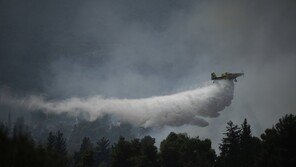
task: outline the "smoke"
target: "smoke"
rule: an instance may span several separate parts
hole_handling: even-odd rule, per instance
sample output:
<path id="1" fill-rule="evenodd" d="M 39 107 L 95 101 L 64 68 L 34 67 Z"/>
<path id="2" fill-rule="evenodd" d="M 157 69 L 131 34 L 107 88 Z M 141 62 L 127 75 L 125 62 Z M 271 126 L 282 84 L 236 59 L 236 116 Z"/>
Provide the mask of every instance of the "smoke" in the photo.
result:
<path id="1" fill-rule="evenodd" d="M 179 126 L 187 124 L 203 127 L 208 126 L 208 122 L 204 118 L 211 118 L 219 116 L 219 112 L 223 110 L 225 107 L 230 105 L 233 98 L 234 85 L 232 81 L 227 81 L 225 80 L 205 85 L 196 89 L 169 95 L 138 99 L 126 99 L 104 98 L 100 96 L 95 96 L 87 98 L 79 98 L 75 97 L 62 100 L 46 100 L 41 96 L 36 96 L 32 95 L 24 98 L 17 98 L 7 91 L 1 91 L 0 96 L 0 103 L 5 105 L 25 108 L 29 110 L 40 110 L 47 113 L 54 113 L 58 114 L 62 113 L 66 113 L 72 116 L 76 116 L 81 113 L 88 113 L 90 122 L 105 115 L 110 115 L 121 122 L 125 122 L 140 127 L 161 127 L 166 125 L 173 126 Z"/>

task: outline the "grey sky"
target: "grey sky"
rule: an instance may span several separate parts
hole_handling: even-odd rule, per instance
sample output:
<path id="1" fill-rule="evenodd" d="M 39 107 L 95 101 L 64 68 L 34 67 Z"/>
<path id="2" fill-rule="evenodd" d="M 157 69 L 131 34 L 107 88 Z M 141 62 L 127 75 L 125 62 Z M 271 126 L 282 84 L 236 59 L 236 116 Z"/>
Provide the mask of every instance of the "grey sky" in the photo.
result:
<path id="1" fill-rule="evenodd" d="M 49 98 L 62 98 L 75 96 L 86 97 L 99 94 L 108 97 L 131 98 L 147 97 L 168 94 L 193 87 L 209 80 L 211 71 L 219 73 L 227 71 L 234 72 L 245 71 L 245 78 L 240 78 L 235 89 L 235 95 L 232 105 L 222 112 L 221 116 L 210 121 L 210 126 L 206 128 L 186 127 L 176 128 L 177 131 L 186 131 L 193 135 L 199 135 L 218 140 L 228 120 L 240 123 L 244 118 L 248 119 L 257 135 L 277 121 L 283 114 L 296 112 L 296 81 L 295 77 L 296 67 L 296 1 L 277 1 L 273 0 L 257 1 L 209 1 L 155 0 L 86 0 L 82 1 L 74 0 L 52 0 L 48 1 L 38 0 L 0 0 L 0 85 L 9 87 L 15 92 L 22 94 L 42 94 Z"/>

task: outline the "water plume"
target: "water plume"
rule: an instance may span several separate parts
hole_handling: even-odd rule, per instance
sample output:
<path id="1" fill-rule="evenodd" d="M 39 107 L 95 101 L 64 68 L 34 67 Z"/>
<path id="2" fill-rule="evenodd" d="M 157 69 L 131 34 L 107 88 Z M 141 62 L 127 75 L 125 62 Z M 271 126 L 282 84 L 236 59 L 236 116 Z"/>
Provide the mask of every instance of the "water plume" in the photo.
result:
<path id="1" fill-rule="evenodd" d="M 90 122 L 105 115 L 110 115 L 121 122 L 125 122 L 140 127 L 161 127 L 166 125 L 171 126 L 181 126 L 186 124 L 204 127 L 208 125 L 208 122 L 203 118 L 209 118 L 218 117 L 220 112 L 226 107 L 230 105 L 233 98 L 234 84 L 232 81 L 224 80 L 223 81 L 219 81 L 191 90 L 170 95 L 152 97 L 148 98 L 134 99 L 102 98 L 102 96 L 96 96 L 85 98 L 81 98 L 75 97 L 62 100 L 47 100 L 43 97 L 33 95 L 21 98 L 12 95 L 7 91 L 0 91 L 0 104 L 5 105 L 24 108 L 33 111 L 40 110 L 46 113 L 66 113 L 72 116 L 76 116 L 81 113 L 88 113 Z"/>

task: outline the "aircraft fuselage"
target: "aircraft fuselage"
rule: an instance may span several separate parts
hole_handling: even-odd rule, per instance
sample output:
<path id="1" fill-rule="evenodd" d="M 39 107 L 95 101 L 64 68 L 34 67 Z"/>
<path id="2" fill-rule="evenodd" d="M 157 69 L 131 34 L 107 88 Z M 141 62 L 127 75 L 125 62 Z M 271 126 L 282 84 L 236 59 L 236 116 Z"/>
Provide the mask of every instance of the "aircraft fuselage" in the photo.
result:
<path id="1" fill-rule="evenodd" d="M 226 72 L 224 73 L 220 76 L 216 76 L 216 74 L 214 73 L 211 74 L 211 79 L 214 80 L 234 80 L 235 82 L 237 81 L 236 78 L 240 76 L 244 75 L 244 73 L 230 73 Z"/>

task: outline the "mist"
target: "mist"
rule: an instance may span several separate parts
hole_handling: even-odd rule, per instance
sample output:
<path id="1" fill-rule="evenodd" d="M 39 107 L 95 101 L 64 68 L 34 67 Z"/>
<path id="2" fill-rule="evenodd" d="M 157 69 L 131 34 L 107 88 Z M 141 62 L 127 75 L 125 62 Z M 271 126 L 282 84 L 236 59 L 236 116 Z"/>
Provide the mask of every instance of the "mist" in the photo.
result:
<path id="1" fill-rule="evenodd" d="M 232 81 L 223 80 L 212 83 L 196 89 L 165 96 L 160 96 L 138 99 L 128 99 L 104 98 L 100 96 L 95 96 L 87 98 L 76 98 L 74 97 L 58 101 L 53 100 L 49 101 L 40 96 L 33 96 L 33 95 L 23 98 L 13 97 L 11 93 L 2 91 L 0 94 L 0 104 L 15 107 L 24 108 L 28 110 L 33 110 L 42 111 L 48 113 L 54 113 L 58 114 L 63 113 L 67 113 L 71 116 L 78 116 L 79 113 L 86 112 L 89 116 L 89 120 L 93 121 L 100 117 L 107 115 L 110 115 L 121 122 L 128 123 L 138 127 L 162 127 L 166 125 L 171 126 L 194 125 L 202 127 L 208 126 L 208 122 L 201 117 L 209 118 L 218 117 L 220 112 L 226 107 L 230 105 L 233 98 L 234 85 Z"/>

